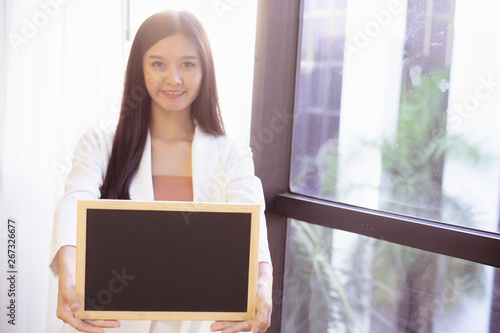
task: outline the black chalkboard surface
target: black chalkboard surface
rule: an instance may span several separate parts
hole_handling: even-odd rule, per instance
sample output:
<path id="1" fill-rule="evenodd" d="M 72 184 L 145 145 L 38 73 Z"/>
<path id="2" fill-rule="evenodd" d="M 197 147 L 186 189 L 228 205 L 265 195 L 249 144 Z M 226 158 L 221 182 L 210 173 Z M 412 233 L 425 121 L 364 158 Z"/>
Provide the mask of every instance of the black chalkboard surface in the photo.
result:
<path id="1" fill-rule="evenodd" d="M 207 204 L 180 202 L 147 202 L 107 200 L 79 201 L 78 215 L 77 262 L 77 293 L 83 305 L 75 316 L 84 319 L 187 320 L 247 320 L 255 314 L 259 209 L 259 205 Z"/>

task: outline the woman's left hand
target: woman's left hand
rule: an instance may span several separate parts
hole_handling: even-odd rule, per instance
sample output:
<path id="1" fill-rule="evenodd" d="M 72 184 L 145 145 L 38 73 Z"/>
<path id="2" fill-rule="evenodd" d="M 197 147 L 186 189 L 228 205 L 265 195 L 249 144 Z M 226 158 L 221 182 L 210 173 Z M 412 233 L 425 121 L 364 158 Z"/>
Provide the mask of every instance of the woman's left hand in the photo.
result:
<path id="1" fill-rule="evenodd" d="M 242 322 L 226 322 L 218 321 L 212 324 L 211 327 L 212 332 L 230 333 L 245 332 L 250 332 L 255 333 L 262 332 L 266 332 L 271 323 L 272 303 L 272 267 L 267 263 L 263 262 L 259 263 L 258 276 L 257 298 L 256 303 L 256 314 L 254 318 L 250 320 Z"/>

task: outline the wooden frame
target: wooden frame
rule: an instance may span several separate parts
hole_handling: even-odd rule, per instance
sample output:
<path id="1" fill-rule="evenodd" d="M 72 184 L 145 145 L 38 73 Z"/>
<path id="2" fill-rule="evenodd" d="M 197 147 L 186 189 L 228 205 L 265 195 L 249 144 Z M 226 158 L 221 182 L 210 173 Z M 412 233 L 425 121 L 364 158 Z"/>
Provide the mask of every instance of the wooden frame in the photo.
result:
<path id="1" fill-rule="evenodd" d="M 278 214 L 276 208 L 278 195 L 289 191 L 291 146 L 295 86 L 300 17 L 300 0 L 259 0 L 258 5 L 253 94 L 252 107 L 251 146 L 254 154 L 255 170 L 256 175 L 261 179 L 266 200 L 266 219 L 270 250 L 273 263 L 273 307 L 271 325 L 267 330 L 268 333 L 277 333 L 282 331 L 282 308 L 285 301 L 284 288 L 285 257 L 288 228 L 288 220 L 286 216 Z"/>
<path id="2" fill-rule="evenodd" d="M 76 314 L 76 318 L 87 319 L 170 320 L 209 320 L 244 321 L 254 317 L 257 287 L 260 205 L 241 204 L 176 202 L 147 202 L 111 200 L 78 201 L 78 214 L 76 288 L 77 294 L 83 306 Z M 193 268 L 187 273 L 178 267 L 193 267 L 192 262 L 185 259 L 202 257 L 201 269 Z M 197 304 L 188 304 L 190 299 L 203 299 Z M 205 257 L 218 259 L 209 262 L 203 261 Z M 172 248 L 184 251 L 182 256 Z M 110 270 L 109 262 L 117 266 Z M 141 295 L 132 300 L 130 295 Z M 232 301 L 233 293 L 239 298 Z M 136 257 L 140 257 L 146 261 L 137 261 Z M 222 281 L 218 286 L 212 281 Z M 161 289 L 156 283 L 161 280 Z M 176 304 L 163 305 L 169 302 Z M 211 309 L 214 304 L 217 308 Z"/>

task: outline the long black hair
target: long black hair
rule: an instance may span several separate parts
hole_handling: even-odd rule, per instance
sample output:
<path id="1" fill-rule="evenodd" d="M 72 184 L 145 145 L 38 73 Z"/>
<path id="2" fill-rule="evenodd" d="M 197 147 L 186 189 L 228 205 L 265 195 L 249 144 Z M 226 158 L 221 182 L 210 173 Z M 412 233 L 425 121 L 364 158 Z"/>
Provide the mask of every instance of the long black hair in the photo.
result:
<path id="1" fill-rule="evenodd" d="M 168 10 L 153 15 L 143 22 L 139 29 L 133 42 L 127 66 L 120 116 L 113 143 L 112 150 L 106 174 L 101 190 L 101 199 L 130 199 L 129 189 L 133 178 L 137 171 L 143 154 L 151 118 L 151 98 L 148 93 L 145 83 L 143 69 L 143 57 L 147 50 L 159 41 L 177 33 L 181 33 L 190 39 L 197 47 L 201 58 L 203 74 L 200 90 L 191 107 L 191 117 L 204 132 L 215 135 L 226 135 L 220 111 L 212 51 L 207 35 L 200 21 L 192 14 L 186 11 L 172 11 Z"/>

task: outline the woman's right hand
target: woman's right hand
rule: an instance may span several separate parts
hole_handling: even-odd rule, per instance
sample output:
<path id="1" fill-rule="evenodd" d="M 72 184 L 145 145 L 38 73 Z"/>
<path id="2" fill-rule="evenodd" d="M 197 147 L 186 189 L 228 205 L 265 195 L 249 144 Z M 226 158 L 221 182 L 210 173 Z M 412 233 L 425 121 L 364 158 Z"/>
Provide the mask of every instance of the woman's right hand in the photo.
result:
<path id="1" fill-rule="evenodd" d="M 75 317 L 75 312 L 79 310 L 81 305 L 76 293 L 75 284 L 76 258 L 76 248 L 72 246 L 64 246 L 58 251 L 59 267 L 59 285 L 57 311 L 57 317 L 81 332 L 94 333 L 104 333 L 103 328 L 113 328 L 120 327 L 120 323 L 117 321 L 103 320 L 82 320 Z"/>

